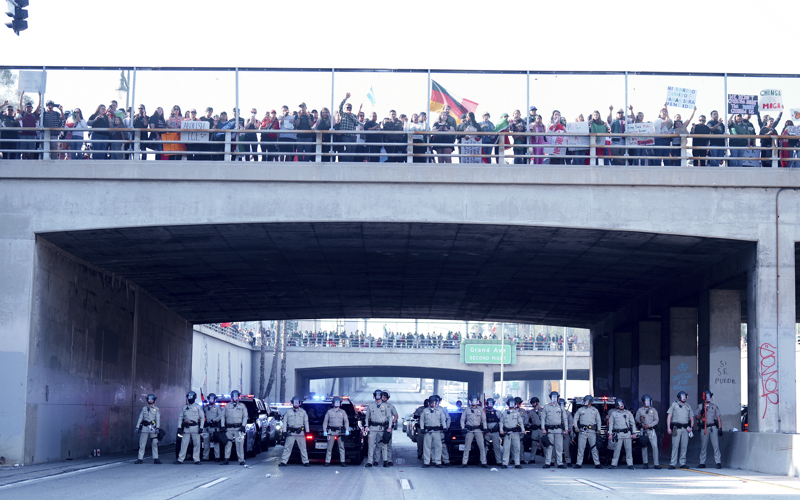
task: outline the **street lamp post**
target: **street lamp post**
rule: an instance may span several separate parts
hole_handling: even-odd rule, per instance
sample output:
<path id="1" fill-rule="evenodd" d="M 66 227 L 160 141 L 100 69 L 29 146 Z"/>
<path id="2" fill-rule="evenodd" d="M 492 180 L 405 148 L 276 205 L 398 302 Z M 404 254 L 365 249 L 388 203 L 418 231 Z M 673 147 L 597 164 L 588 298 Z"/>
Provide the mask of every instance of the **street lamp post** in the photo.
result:
<path id="1" fill-rule="evenodd" d="M 125 101 L 125 109 L 126 111 L 130 103 L 128 98 L 129 94 L 129 89 L 128 80 L 125 75 L 123 70 L 120 73 L 120 80 L 118 88 L 116 90 L 119 102 Z"/>

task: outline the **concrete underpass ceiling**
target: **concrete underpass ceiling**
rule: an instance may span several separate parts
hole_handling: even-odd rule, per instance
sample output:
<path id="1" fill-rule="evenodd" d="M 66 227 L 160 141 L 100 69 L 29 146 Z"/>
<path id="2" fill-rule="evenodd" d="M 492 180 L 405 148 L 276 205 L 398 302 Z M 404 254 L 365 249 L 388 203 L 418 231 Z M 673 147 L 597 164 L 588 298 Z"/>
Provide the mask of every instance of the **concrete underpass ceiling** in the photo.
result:
<path id="1" fill-rule="evenodd" d="M 633 232 L 502 225 L 403 223 L 331 223 L 327 222 L 203 225 L 129 228 L 43 233 L 38 236 L 92 265 L 130 280 L 192 323 L 266 319 L 395 317 L 400 318 L 482 320 L 589 327 L 643 293 L 669 285 L 676 279 L 716 263 L 753 246 L 753 242 Z"/>

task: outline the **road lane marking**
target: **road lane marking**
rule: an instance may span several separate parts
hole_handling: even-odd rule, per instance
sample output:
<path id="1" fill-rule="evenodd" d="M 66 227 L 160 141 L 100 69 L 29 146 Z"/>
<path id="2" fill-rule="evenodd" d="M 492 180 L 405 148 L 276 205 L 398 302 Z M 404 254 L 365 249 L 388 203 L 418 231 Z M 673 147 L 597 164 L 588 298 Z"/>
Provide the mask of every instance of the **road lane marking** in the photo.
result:
<path id="1" fill-rule="evenodd" d="M 771 483 L 754 479 L 747 478 L 738 476 L 728 475 L 723 474 L 692 469 L 683 469 L 692 472 L 714 476 L 738 480 L 745 482 L 757 483 L 789 489 L 795 491 L 800 491 L 800 489 L 775 483 Z"/>
<path id="2" fill-rule="evenodd" d="M 588 480 L 582 479 L 574 479 L 577 481 L 597 489 L 605 491 L 611 491 L 613 488 L 608 487 Z"/>
<path id="3" fill-rule="evenodd" d="M 83 469 L 68 472 L 52 474 L 52 475 L 15 482 L 0 486 L 0 489 L 4 489 L 22 485 L 26 485 L 69 476 L 118 466 L 131 461 L 130 460 L 108 464 L 90 467 Z"/>
<path id="4" fill-rule="evenodd" d="M 401 489 L 405 490 L 409 490 L 414 488 L 413 487 L 408 479 L 400 479 L 401 487 Z"/>
<path id="5" fill-rule="evenodd" d="M 209 483 L 200 486 L 200 488 L 208 488 L 224 481 L 228 479 L 227 477 L 223 477 Z"/>

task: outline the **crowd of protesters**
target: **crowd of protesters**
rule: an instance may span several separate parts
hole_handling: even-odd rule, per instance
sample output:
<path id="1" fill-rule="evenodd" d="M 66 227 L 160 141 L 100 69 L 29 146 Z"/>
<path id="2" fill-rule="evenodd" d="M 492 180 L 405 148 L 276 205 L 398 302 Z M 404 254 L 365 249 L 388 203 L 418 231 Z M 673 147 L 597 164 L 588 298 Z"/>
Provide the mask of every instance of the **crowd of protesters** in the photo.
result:
<path id="1" fill-rule="evenodd" d="M 21 127 L 65 128 L 70 130 L 49 131 L 50 159 L 128 159 L 133 148 L 134 129 L 139 135 L 141 156 L 146 160 L 151 150 L 156 160 L 224 160 L 226 138 L 235 142 L 230 146 L 231 160 L 252 161 L 315 161 L 317 131 L 334 130 L 334 134 L 325 134 L 322 161 L 406 162 L 410 134 L 414 162 L 451 163 L 455 151 L 459 163 L 498 163 L 513 159 L 514 164 L 558 164 L 589 165 L 589 146 L 555 147 L 555 136 L 529 135 L 525 133 L 565 133 L 568 120 L 556 109 L 546 118 L 532 105 L 526 117 L 518 110 L 501 114 L 497 124 L 492 123 L 490 113 L 483 113 L 480 123 L 472 112 L 454 116 L 448 105 L 429 122 L 426 112 L 399 115 L 394 109 L 381 120 L 374 111 L 368 118 L 361 107 L 354 113 L 349 92 L 333 113 L 326 107 L 311 109 L 302 101 L 293 112 L 288 106 L 266 111 L 261 117 L 255 107 L 247 115 L 218 113 L 208 106 L 201 117 L 193 107 L 185 112 L 176 104 L 167 115 L 161 106 L 150 114 L 142 103 L 135 110 L 120 108 L 113 99 L 108 106 L 101 104 L 87 117 L 79 107 L 69 111 L 50 100 L 34 109 L 31 101 L 23 105 L 24 92 L 17 108 L 4 102 L 0 122 L 0 150 L 5 159 L 36 159 L 42 157 L 43 133 L 30 130 L 16 131 Z M 780 167 L 798 167 L 798 138 L 789 135 L 793 122 L 787 119 L 779 131 L 782 113 L 776 117 L 756 115 L 757 126 L 751 122 L 752 116 L 736 114 L 723 124 L 717 111 L 698 116 L 695 123 L 696 107 L 686 120 L 679 113 L 671 117 L 666 104 L 652 121 L 655 134 L 701 135 L 718 137 L 692 137 L 688 156 L 693 166 L 772 166 L 772 147 L 793 148 L 779 151 Z M 654 137 L 651 144 L 630 146 L 622 135 L 630 123 L 645 123 L 645 115 L 630 105 L 627 113 L 610 105 L 605 121 L 598 110 L 575 118 L 575 122 L 588 121 L 588 133 L 613 135 L 599 138 L 595 150 L 598 164 L 651 166 L 658 165 L 672 166 L 681 164 L 680 138 Z M 181 129 L 183 121 L 203 121 L 208 123 L 208 141 L 180 143 L 180 133 L 167 130 Z M 499 132 L 510 133 L 509 144 L 501 143 Z M 735 137 L 741 135 L 771 136 L 760 139 Z M 512 148 L 513 156 L 499 153 Z"/>

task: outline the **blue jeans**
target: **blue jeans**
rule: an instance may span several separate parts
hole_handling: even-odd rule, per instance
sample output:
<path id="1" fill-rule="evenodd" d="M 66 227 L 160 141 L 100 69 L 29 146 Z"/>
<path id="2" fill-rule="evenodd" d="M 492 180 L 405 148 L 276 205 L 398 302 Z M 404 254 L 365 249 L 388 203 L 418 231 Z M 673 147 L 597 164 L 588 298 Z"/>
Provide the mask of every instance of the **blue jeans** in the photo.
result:
<path id="1" fill-rule="evenodd" d="M 744 158 L 744 149 L 730 149 L 730 155 L 731 159 L 729 162 L 729 167 L 742 167 L 742 160 L 733 160 L 733 158 Z"/>
<path id="2" fill-rule="evenodd" d="M 713 149 L 713 148 L 709 150 L 708 161 L 708 165 L 714 167 L 719 167 L 724 156 L 724 149 Z"/>
<path id="3" fill-rule="evenodd" d="M 92 159 L 96 159 L 104 160 L 109 158 L 107 153 L 108 147 L 108 143 L 106 142 L 109 138 L 106 134 L 93 133 L 91 142 L 92 148 Z"/>
<path id="4" fill-rule="evenodd" d="M 315 137 L 309 134 L 298 134 L 297 139 L 296 151 L 298 157 L 298 161 L 313 161 L 315 157 L 316 146 L 314 145 Z M 301 142 L 305 142 L 307 144 L 301 144 Z"/>

